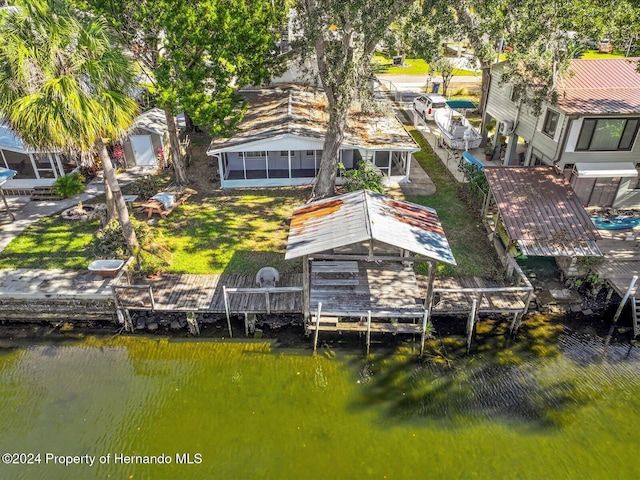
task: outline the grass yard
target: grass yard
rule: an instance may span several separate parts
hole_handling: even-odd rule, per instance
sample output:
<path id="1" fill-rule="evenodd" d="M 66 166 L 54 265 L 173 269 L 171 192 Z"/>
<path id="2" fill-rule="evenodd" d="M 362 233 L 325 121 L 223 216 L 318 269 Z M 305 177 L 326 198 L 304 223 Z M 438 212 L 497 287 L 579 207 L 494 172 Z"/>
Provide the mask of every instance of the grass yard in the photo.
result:
<path id="1" fill-rule="evenodd" d="M 376 52 L 372 59 L 373 69 L 374 73 L 379 74 L 404 75 L 428 75 L 430 70 L 429 66 L 425 60 L 410 58 L 405 59 L 405 65 L 401 66 L 393 66 L 393 60 L 380 53 Z M 454 75 L 459 76 L 479 76 L 481 72 L 476 72 L 464 69 L 454 69 Z M 432 75 L 436 76 L 440 74 L 436 72 Z"/>
<path id="2" fill-rule="evenodd" d="M 501 265 L 482 225 L 478 216 L 464 199 L 465 194 L 464 187 L 455 181 L 448 170 L 434 153 L 428 143 L 416 129 L 407 128 L 422 150 L 414 155 L 422 167 L 436 185 L 436 193 L 430 196 L 409 198 L 412 202 L 433 208 L 437 211 L 458 266 L 454 267 L 439 263 L 439 274 L 455 276 L 475 276 L 491 278 L 502 276 Z M 425 268 L 420 273 L 427 273 Z"/>
<path id="3" fill-rule="evenodd" d="M 288 234 L 288 221 L 294 207 L 304 203 L 309 193 L 309 189 L 293 188 L 230 191 L 204 197 L 199 201 L 187 202 L 164 220 L 158 220 L 157 227 L 173 255 L 172 264 L 167 271 L 179 273 L 205 274 L 210 273 L 238 273 L 255 274 L 262 266 L 273 266 L 283 273 L 302 271 L 301 260 L 283 260 Z"/>
<path id="4" fill-rule="evenodd" d="M 91 245 L 95 233 L 99 227 L 99 221 L 79 222 L 72 222 L 62 219 L 59 215 L 42 219 L 30 226 L 19 236 L 10 243 L 0 255 L 0 268 L 20 268 L 47 269 L 51 268 L 70 269 L 79 269 L 86 268 L 88 264 L 95 259 Z"/>

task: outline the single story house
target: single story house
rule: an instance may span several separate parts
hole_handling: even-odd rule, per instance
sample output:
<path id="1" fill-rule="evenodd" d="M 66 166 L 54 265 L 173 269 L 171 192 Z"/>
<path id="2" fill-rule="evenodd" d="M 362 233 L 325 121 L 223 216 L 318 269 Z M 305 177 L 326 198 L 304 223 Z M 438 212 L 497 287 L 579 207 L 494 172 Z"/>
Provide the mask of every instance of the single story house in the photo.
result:
<path id="1" fill-rule="evenodd" d="M 58 177 L 73 169 L 76 165 L 69 162 L 64 154 L 57 152 L 38 151 L 24 144 L 20 138 L 5 123 L 0 123 L 0 167 L 12 170 L 18 173 L 3 184 L 4 192 L 8 195 L 28 195 L 35 187 L 50 187 Z"/>
<path id="2" fill-rule="evenodd" d="M 280 85 L 268 88 L 242 91 L 248 102 L 248 110 L 233 136 L 226 138 L 214 138 L 206 154 L 217 158 L 222 188 L 290 186 L 312 184 L 320 166 L 325 134 L 329 117 L 325 95 L 321 90 L 298 85 Z M 350 113 L 339 153 L 339 160 L 348 169 L 355 168 L 361 160 L 373 163 L 383 175 L 386 183 L 393 182 L 403 183 L 409 181 L 411 153 L 419 151 L 419 147 L 400 122 L 391 112 L 384 114 L 366 114 L 354 108 Z"/>
<path id="3" fill-rule="evenodd" d="M 502 63 L 491 66 L 491 79 L 485 113 L 485 125 L 491 117 L 497 121 L 497 135 L 507 138 L 503 165 L 551 165 L 562 171 L 570 182 L 583 205 L 597 207 L 640 208 L 640 188 L 637 168 L 640 163 L 640 145 L 637 140 L 640 123 L 640 74 L 637 70 L 638 59 L 616 58 L 612 59 L 576 59 L 571 61 L 569 73 L 558 82 L 558 101 L 556 105 L 544 104 L 539 115 L 513 97 L 513 88 L 507 83 L 501 84 Z"/>

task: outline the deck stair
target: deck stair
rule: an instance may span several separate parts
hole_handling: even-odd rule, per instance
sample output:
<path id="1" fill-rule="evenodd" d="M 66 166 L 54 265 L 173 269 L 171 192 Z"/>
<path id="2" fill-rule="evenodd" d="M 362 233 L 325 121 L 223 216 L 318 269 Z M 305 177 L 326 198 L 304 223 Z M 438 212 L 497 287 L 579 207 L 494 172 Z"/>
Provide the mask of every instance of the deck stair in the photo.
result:
<path id="1" fill-rule="evenodd" d="M 54 193 L 51 186 L 37 186 L 33 187 L 30 193 L 30 199 L 33 201 L 54 201 L 60 199 L 56 193 Z"/>
<path id="2" fill-rule="evenodd" d="M 634 338 L 640 334 L 640 298 L 632 297 L 632 318 L 633 324 Z"/>

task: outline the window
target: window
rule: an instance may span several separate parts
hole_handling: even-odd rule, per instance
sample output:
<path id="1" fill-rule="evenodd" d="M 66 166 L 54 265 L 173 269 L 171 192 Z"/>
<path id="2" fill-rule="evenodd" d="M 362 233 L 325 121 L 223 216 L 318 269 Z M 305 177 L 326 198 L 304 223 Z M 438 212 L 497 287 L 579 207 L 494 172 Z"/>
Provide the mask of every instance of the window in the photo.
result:
<path id="1" fill-rule="evenodd" d="M 542 132 L 549 137 L 554 138 L 558 124 L 559 120 L 559 113 L 552 110 L 547 110 L 544 122 L 542 128 Z"/>
<path id="2" fill-rule="evenodd" d="M 289 152 L 287 151 L 280 151 L 280 157 L 283 157 L 288 158 L 289 154 Z"/>
<path id="3" fill-rule="evenodd" d="M 306 152 L 306 156 L 309 157 L 313 157 L 317 155 L 319 157 L 323 156 L 322 155 L 322 150 L 307 150 Z"/>
<path id="4" fill-rule="evenodd" d="M 576 151 L 630 151 L 633 145 L 638 129 L 639 123 L 639 119 L 623 119 L 609 118 L 607 119 L 585 119 L 583 123 L 576 147 Z"/>
<path id="5" fill-rule="evenodd" d="M 248 158 L 256 158 L 265 157 L 264 152 L 260 151 L 256 151 L 252 152 L 245 152 L 245 157 Z"/>

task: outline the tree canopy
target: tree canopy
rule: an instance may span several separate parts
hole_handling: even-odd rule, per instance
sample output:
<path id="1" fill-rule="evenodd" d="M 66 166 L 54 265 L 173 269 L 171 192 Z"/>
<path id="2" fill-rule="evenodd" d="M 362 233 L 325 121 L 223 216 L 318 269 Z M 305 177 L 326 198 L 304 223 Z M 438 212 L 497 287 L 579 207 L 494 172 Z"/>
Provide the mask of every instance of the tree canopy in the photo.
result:
<path id="1" fill-rule="evenodd" d="M 0 83 L 4 86 L 0 91 L 0 111 L 10 127 L 29 145 L 44 150 L 69 150 L 98 153 L 102 161 L 108 195 L 113 194 L 119 219 L 128 246 L 133 254 L 138 243 L 109 157 L 102 137 L 118 138 L 129 128 L 138 112 L 138 104 L 130 97 L 136 73 L 132 63 L 114 42 L 112 35 L 105 22 L 98 18 L 82 15 L 60 0 L 27 0 L 16 2 L 15 8 L 5 9 L 0 12 Z"/>

